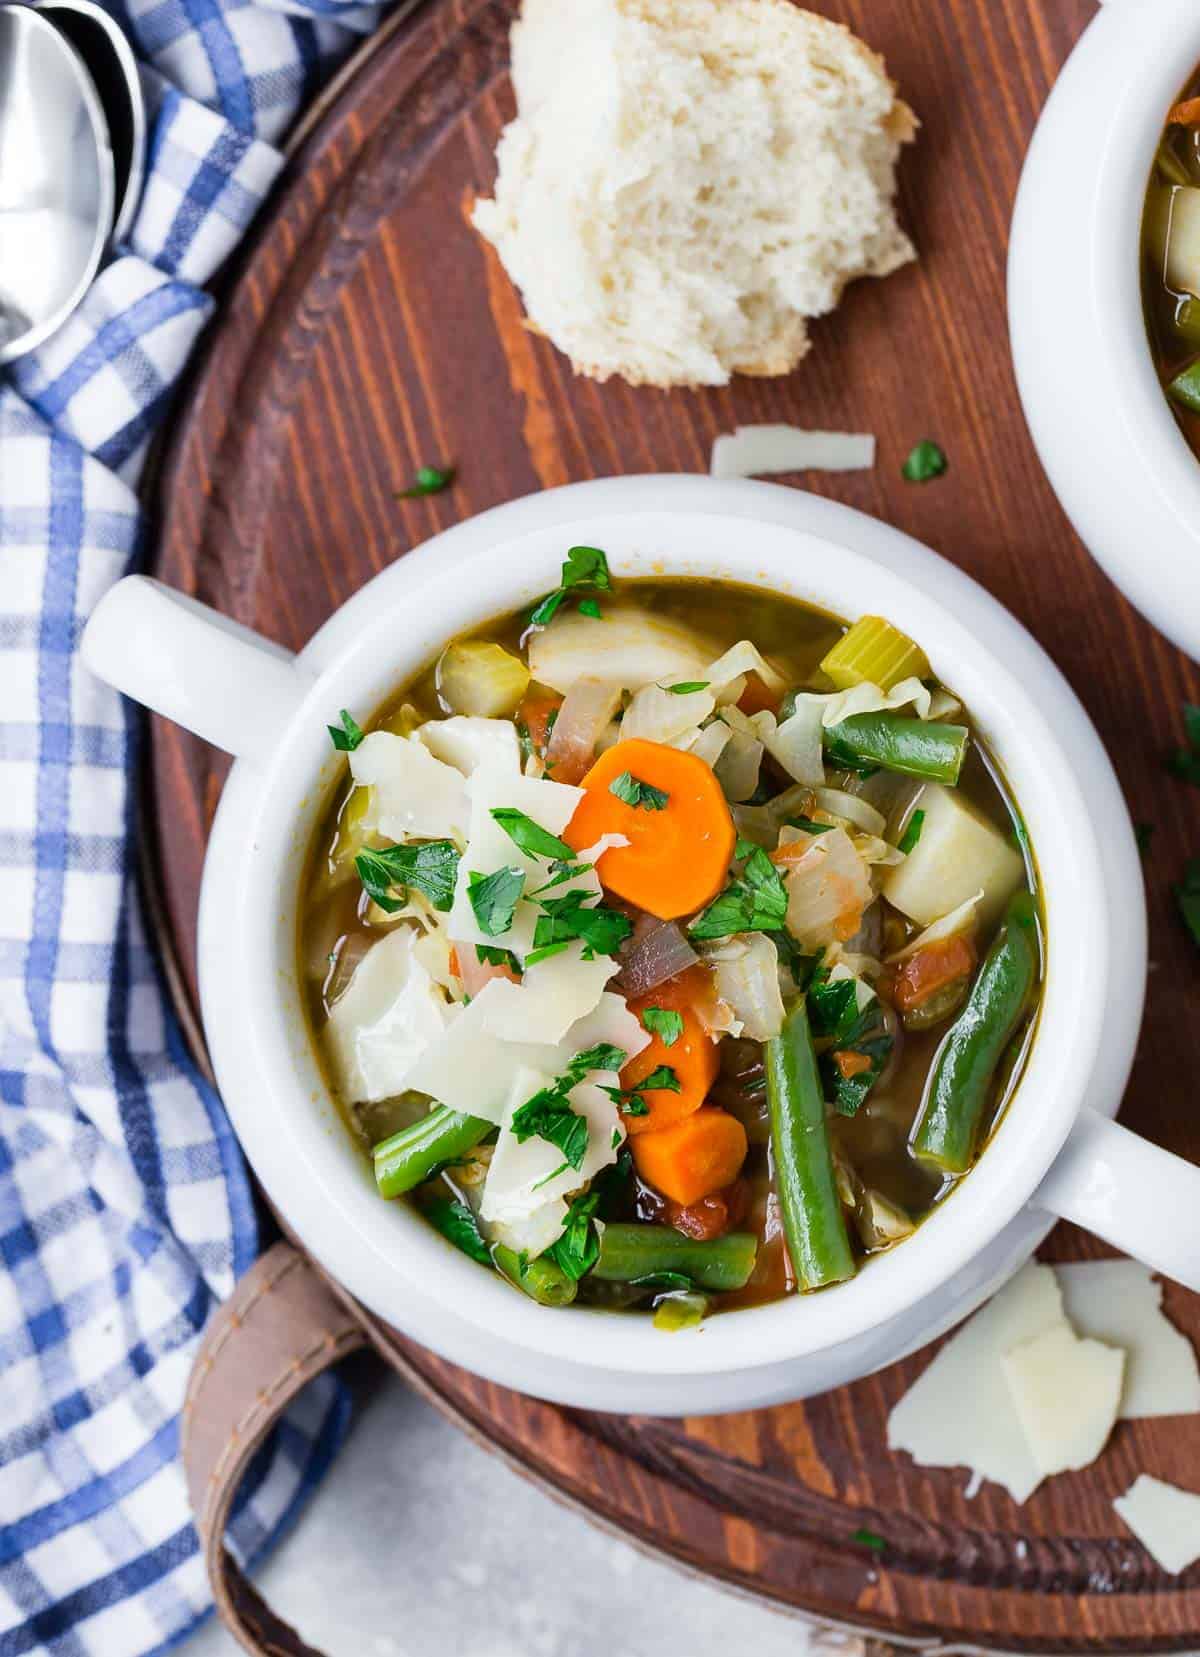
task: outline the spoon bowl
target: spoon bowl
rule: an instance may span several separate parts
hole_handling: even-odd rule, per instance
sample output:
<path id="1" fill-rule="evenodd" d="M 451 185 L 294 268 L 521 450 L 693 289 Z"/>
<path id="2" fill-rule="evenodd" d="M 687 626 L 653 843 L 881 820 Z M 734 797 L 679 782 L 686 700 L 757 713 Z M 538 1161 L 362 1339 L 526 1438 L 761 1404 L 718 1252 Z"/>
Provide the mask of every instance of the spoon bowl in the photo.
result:
<path id="1" fill-rule="evenodd" d="M 113 228 L 115 182 L 113 156 L 101 102 L 79 54 L 46 17 L 25 6 L 0 5 L 0 364 L 29 352 L 55 331 L 79 303 L 96 273 Z"/>

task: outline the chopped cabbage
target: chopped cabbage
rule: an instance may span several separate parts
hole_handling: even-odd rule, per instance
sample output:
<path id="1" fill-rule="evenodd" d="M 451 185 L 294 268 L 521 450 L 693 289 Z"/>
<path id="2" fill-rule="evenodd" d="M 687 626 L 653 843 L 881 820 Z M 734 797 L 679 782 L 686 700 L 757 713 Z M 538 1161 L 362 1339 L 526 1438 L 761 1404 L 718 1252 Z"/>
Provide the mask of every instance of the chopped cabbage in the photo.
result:
<path id="1" fill-rule="evenodd" d="M 435 758 L 420 741 L 377 730 L 367 736 L 349 756 L 350 770 L 357 784 L 372 789 L 371 805 L 363 824 L 395 843 L 410 837 L 440 838 L 451 835 L 460 842 L 466 838 L 468 805 L 463 776 L 459 771 Z"/>
<path id="2" fill-rule="evenodd" d="M 957 700 L 941 689 L 932 690 L 918 678 L 910 677 L 886 692 L 870 682 L 864 682 L 844 691 L 814 697 L 821 705 L 823 726 L 829 728 L 852 716 L 874 712 L 895 711 L 911 706 L 916 716 L 923 720 L 945 717 L 959 707 Z M 813 693 L 805 693 L 798 701 L 807 699 Z"/>
<path id="3" fill-rule="evenodd" d="M 973 930 L 977 922 L 977 909 L 984 896 L 982 888 L 957 907 L 925 929 L 901 949 L 888 957 L 888 962 L 897 962 L 905 960 L 930 944 Z"/>
<path id="4" fill-rule="evenodd" d="M 704 958 L 713 968 L 718 996 L 742 1026 L 741 1033 L 755 1040 L 766 1041 L 778 1036 L 783 1026 L 784 1009 L 779 979 L 779 957 L 773 942 L 760 932 L 727 939 L 705 949 Z"/>
<path id="5" fill-rule="evenodd" d="M 416 934 L 407 927 L 380 940 L 363 956 L 346 990 L 332 1008 L 326 1030 L 338 1087 L 346 1102 L 379 1101 L 406 1090 L 406 1077 L 419 1056 L 447 1030 L 452 1011 L 417 953 Z"/>
<path id="6" fill-rule="evenodd" d="M 687 745 L 688 750 L 706 763 L 714 770 L 732 734 L 728 726 L 721 720 L 715 720 L 695 733 Z"/>
<path id="7" fill-rule="evenodd" d="M 714 710 L 714 698 L 708 690 L 676 694 L 658 685 L 649 685 L 636 692 L 625 712 L 621 725 L 621 740 L 637 738 L 667 744 L 703 723 Z"/>
<path id="8" fill-rule="evenodd" d="M 497 771 L 508 771 L 515 775 L 521 771 L 520 750 L 515 726 L 508 720 L 456 715 L 440 720 L 432 720 L 422 725 L 416 733 L 416 739 L 436 757 L 468 777 L 483 763 Z"/>
<path id="9" fill-rule="evenodd" d="M 720 718 L 730 729 L 731 734 L 713 768 L 728 801 L 739 803 L 748 800 L 757 790 L 765 738 L 776 729 L 774 716 L 765 711 L 749 717 L 732 705 L 720 709 Z"/>
<path id="10" fill-rule="evenodd" d="M 836 940 L 846 941 L 857 931 L 864 909 L 872 901 L 873 891 L 868 870 L 844 829 L 836 828 L 815 837 L 802 859 L 793 865 L 786 879 L 788 894 L 787 928 L 804 951 L 811 952 Z"/>
<path id="11" fill-rule="evenodd" d="M 703 680 L 716 651 L 713 644 L 680 622 L 605 600 L 600 621 L 575 610 L 561 609 L 547 627 L 531 636 L 528 648 L 530 669 L 534 680 L 564 694 L 578 678 L 591 677 L 634 691 L 656 682 L 664 685 Z"/>
<path id="12" fill-rule="evenodd" d="M 709 681 L 709 686 L 719 703 L 736 702 L 744 689 L 744 677 L 754 672 L 771 692 L 781 696 L 787 687 L 787 680 L 775 667 L 765 660 L 755 645 L 748 640 L 740 640 L 708 667 L 703 677 Z M 737 695 L 728 694 L 736 684 Z"/>
<path id="13" fill-rule="evenodd" d="M 884 836 L 887 821 L 882 814 L 866 801 L 858 796 L 830 788 L 820 787 L 814 791 L 814 806 L 831 817 L 842 819 L 869 836 Z"/>
<path id="14" fill-rule="evenodd" d="M 822 708 L 815 698 L 802 697 L 797 699 L 795 711 L 764 738 L 767 749 L 783 769 L 799 783 L 812 786 L 822 784 L 825 777 L 822 740 Z"/>

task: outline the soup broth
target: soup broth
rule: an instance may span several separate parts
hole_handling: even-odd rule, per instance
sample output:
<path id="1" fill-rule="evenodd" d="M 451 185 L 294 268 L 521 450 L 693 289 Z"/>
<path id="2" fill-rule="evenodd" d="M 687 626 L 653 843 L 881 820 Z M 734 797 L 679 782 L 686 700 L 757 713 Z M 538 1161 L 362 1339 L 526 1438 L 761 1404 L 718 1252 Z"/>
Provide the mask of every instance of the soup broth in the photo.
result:
<path id="1" fill-rule="evenodd" d="M 1200 455 L 1200 71 L 1188 83 L 1170 113 L 1162 135 L 1147 194 L 1142 237 L 1143 298 L 1150 342 L 1160 381 L 1183 434 L 1194 451 Z"/>
<path id="2" fill-rule="evenodd" d="M 411 1202 L 479 1263 L 545 1303 L 650 1311 L 662 1327 L 832 1284 L 903 1240 L 955 1186 L 978 1155 L 1018 1075 L 1038 1002 L 1040 924 L 1030 894 L 1034 866 L 1019 818 L 967 715 L 935 682 L 913 642 L 879 621 L 879 639 L 794 601 L 714 581 L 564 582 L 563 598 L 502 618 L 454 643 L 371 720 L 366 741 L 347 717 L 334 741 L 349 750 L 351 773 L 338 788 L 308 856 L 299 944 L 307 1013 L 331 1094 L 374 1168 L 383 1194 Z M 1003 1006 L 987 1005 L 986 963 L 1015 950 L 1026 979 Z M 492 1094 L 507 1035 L 534 1055 L 504 1103 Z M 1002 1019 L 999 1065 L 957 1051 L 970 1045 L 970 1018 Z M 560 784 L 540 822 L 525 780 Z M 512 840 L 480 829 L 480 799 L 508 799 L 490 813 Z M 437 819 L 438 789 L 468 805 Z M 881 664 L 881 684 L 863 678 L 854 657 Z M 587 973 L 609 974 L 594 1011 Z M 563 1037 L 558 1026 L 574 1005 L 584 1010 Z"/>

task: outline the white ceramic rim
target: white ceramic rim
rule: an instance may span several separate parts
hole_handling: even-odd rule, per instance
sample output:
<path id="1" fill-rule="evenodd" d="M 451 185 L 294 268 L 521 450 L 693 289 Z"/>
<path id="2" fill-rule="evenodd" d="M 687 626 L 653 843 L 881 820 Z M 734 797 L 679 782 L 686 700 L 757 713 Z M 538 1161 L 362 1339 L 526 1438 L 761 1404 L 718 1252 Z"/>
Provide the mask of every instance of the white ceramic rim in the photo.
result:
<path id="1" fill-rule="evenodd" d="M 1024 630 L 973 582 L 904 536 L 845 508 L 760 484 L 716 484 L 700 478 L 649 478 L 581 485 L 496 509 L 411 552 L 365 588 L 314 638 L 299 660 L 321 671 L 257 785 L 245 858 L 209 860 L 202 906 L 200 947 L 203 1000 L 242 1011 L 242 1023 L 209 1028 L 210 1040 L 230 1115 L 265 1186 L 304 1242 L 360 1299 L 403 1328 L 405 1296 L 445 1298 L 478 1332 L 569 1363 L 651 1375 L 728 1373 L 814 1353 L 854 1339 L 931 1295 L 1000 1232 L 1028 1200 L 1065 1139 L 1092 1076 L 1112 960 L 1100 902 L 1104 884 L 1096 836 L 1074 776 L 1074 753 L 1097 742 L 1065 681 Z M 343 705 L 365 716 L 432 655 L 432 641 L 403 654 L 395 650 L 396 615 L 418 599 L 426 609 L 436 592 L 446 604 L 439 638 L 531 599 L 554 584 L 565 547 L 577 539 L 608 546 L 615 573 L 711 573 L 796 594 L 852 619 L 865 608 L 879 609 L 921 639 L 938 671 L 963 695 L 1021 802 L 1039 858 L 1051 934 L 1041 1029 L 1021 1086 L 980 1166 L 970 1176 L 971 1202 L 952 1198 L 905 1245 L 835 1291 L 737 1313 L 667 1342 L 643 1320 L 537 1307 L 460 1256 L 404 1205 L 379 1203 L 364 1163 L 327 1100 L 300 1021 L 295 983 L 293 899 L 307 833 L 287 835 L 299 812 L 314 812 L 337 771 L 323 729 Z M 806 502 L 820 535 L 747 519 L 748 501 L 770 495 Z M 1004 663 L 979 644 L 969 622 L 981 609 L 1008 633 Z M 718 555 L 679 560 L 677 547 L 713 537 L 717 522 L 723 534 Z M 513 538 L 515 524 L 549 505 L 558 516 Z M 870 556 L 838 543 L 839 526 L 872 542 Z M 853 578 L 869 587 L 869 605 L 846 598 Z M 770 560 L 796 575 L 781 580 L 763 568 Z M 352 644 L 330 649 L 352 624 L 359 630 Z M 928 594 L 932 578 L 958 614 Z M 568 527 L 564 509 L 578 503 L 580 518 Z M 640 547 L 624 546 L 633 518 Z M 801 571 L 806 552 L 824 561 Z"/>
<path id="2" fill-rule="evenodd" d="M 1108 109 L 1099 151 L 1090 157 L 1096 176 L 1090 265 L 1100 348 L 1107 356 L 1111 381 L 1121 391 L 1115 403 L 1145 482 L 1165 508 L 1187 525 L 1192 540 L 1200 527 L 1200 460 L 1182 433 L 1157 376 L 1142 303 L 1141 231 L 1146 197 L 1167 112 L 1200 62 L 1200 8 L 1192 0 L 1156 1 L 1154 28 L 1146 27 L 1153 9 L 1125 0 L 1107 15 L 1129 14 L 1136 43 L 1133 54 L 1122 51 L 1123 74 L 1120 101 Z M 1144 604 L 1149 614 L 1166 607 L 1160 585 Z M 1113 318 L 1130 319 L 1131 326 L 1112 326 Z M 1142 549 L 1133 549 L 1136 569 Z"/>

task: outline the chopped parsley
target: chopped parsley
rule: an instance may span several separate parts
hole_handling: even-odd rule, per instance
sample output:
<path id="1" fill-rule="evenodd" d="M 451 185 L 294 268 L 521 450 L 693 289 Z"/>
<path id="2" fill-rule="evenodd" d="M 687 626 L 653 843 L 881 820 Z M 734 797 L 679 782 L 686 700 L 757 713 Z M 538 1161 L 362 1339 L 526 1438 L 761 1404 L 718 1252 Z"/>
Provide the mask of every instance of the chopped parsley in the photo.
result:
<path id="1" fill-rule="evenodd" d="M 645 1007 L 641 1013 L 641 1023 L 650 1033 L 659 1037 L 665 1047 L 672 1047 L 682 1034 L 684 1026 L 682 1016 L 677 1010 L 654 1007 Z"/>
<path id="2" fill-rule="evenodd" d="M 668 793 L 633 776 L 628 770 L 609 783 L 609 792 L 632 808 L 655 811 L 664 810 L 670 798 Z"/>
<path id="3" fill-rule="evenodd" d="M 602 614 L 598 600 L 589 597 L 581 600 L 578 606 L 579 613 L 593 619 L 602 619 Z"/>
<path id="4" fill-rule="evenodd" d="M 806 833 L 814 836 L 831 832 L 836 825 L 820 823 L 804 815 L 786 819 L 788 825 L 802 830 Z"/>
<path id="5" fill-rule="evenodd" d="M 1200 786 L 1200 705 L 1184 704 L 1183 711 L 1186 745 L 1175 750 L 1168 759 L 1168 767 L 1174 775 L 1190 783 Z"/>
<path id="6" fill-rule="evenodd" d="M 814 1036 L 822 1043 L 823 1051 L 819 1062 L 827 1093 L 840 1115 L 854 1116 L 881 1074 L 894 1044 L 880 1001 L 874 994 L 860 1012 L 858 1005 L 856 980 L 849 978 L 832 980 L 827 970 L 819 967 L 814 973 L 807 992 L 807 1005 Z M 837 1059 L 854 1056 L 853 1074 L 847 1074 Z"/>
<path id="7" fill-rule="evenodd" d="M 916 444 L 903 464 L 901 471 L 905 480 L 912 483 L 925 483 L 943 475 L 948 469 L 948 461 L 942 449 L 933 441 L 926 439 Z"/>
<path id="8" fill-rule="evenodd" d="M 512 925 L 516 904 L 522 893 L 525 876 L 523 870 L 513 867 L 503 867 L 487 875 L 472 871 L 468 875 L 468 897 L 479 928 L 488 936 L 498 936 L 509 930 Z"/>
<path id="9" fill-rule="evenodd" d="M 689 928 L 690 936 L 701 941 L 752 931 L 776 932 L 784 927 L 788 905 L 787 892 L 779 872 L 763 848 L 739 839 L 734 856 L 743 860 L 741 871 Z"/>
<path id="10" fill-rule="evenodd" d="M 401 499 L 419 498 L 439 493 L 449 487 L 455 476 L 455 467 L 441 468 L 421 465 L 417 470 L 413 484 L 409 488 L 397 492 L 396 498 Z"/>
<path id="11" fill-rule="evenodd" d="M 564 841 L 553 835 L 519 809 L 503 807 L 491 809 L 490 815 L 520 850 L 530 855 L 569 861 L 574 855 L 573 849 Z"/>
<path id="12" fill-rule="evenodd" d="M 546 1252 L 548 1256 L 574 1281 L 579 1281 L 595 1264 L 599 1256 L 599 1241 L 592 1221 L 601 1199 L 601 1191 L 594 1189 L 572 1201 L 565 1218 L 562 1234 Z M 619 1142 L 619 1136 L 614 1132 L 614 1150 Z"/>
<path id="13" fill-rule="evenodd" d="M 626 916 L 601 904 L 590 904 L 591 894 L 577 889 L 559 898 L 539 898 L 543 912 L 536 924 L 533 941 L 533 951 L 526 964 L 533 964 L 535 958 L 546 959 L 546 952 L 557 953 L 571 941 L 579 938 L 585 946 L 585 960 L 597 954 L 612 955 L 633 930 Z"/>
<path id="14" fill-rule="evenodd" d="M 530 614 L 530 625 L 543 626 L 550 622 L 569 594 L 575 590 L 611 591 L 611 578 L 604 552 L 596 548 L 579 546 L 571 548 L 562 566 L 560 586 L 541 600 Z M 598 602 L 585 598 L 580 608 L 588 604 L 585 614 L 598 618 L 600 614 Z"/>
<path id="15" fill-rule="evenodd" d="M 334 748 L 340 752 L 353 752 L 364 739 L 364 733 L 348 711 L 343 708 L 340 712 L 340 726 L 326 726 Z"/>
<path id="16" fill-rule="evenodd" d="M 1200 948 L 1200 859 L 1192 859 L 1186 864 L 1183 880 L 1172 887 L 1181 918 L 1188 929 L 1196 945 Z"/>
<path id="17" fill-rule="evenodd" d="M 876 1533 L 866 1528 L 860 1528 L 853 1533 L 850 1541 L 868 1548 L 875 1552 L 881 1552 L 887 1547 L 886 1539 Z"/>
<path id="18" fill-rule="evenodd" d="M 576 1054 L 565 1071 L 550 1087 L 540 1090 L 514 1112 L 511 1119 L 511 1129 L 519 1143 L 535 1136 L 544 1139 L 558 1148 L 567 1161 L 539 1184 L 545 1184 L 569 1167 L 577 1171 L 582 1165 L 589 1143 L 588 1120 L 574 1111 L 568 1094 L 591 1070 L 617 1070 L 626 1062 L 627 1052 L 611 1043 L 599 1043 Z"/>
<path id="19" fill-rule="evenodd" d="M 558 860 L 551 864 L 551 878 L 541 886 L 528 895 L 535 898 L 541 894 L 591 869 L 593 865 L 587 862 Z"/>
<path id="20" fill-rule="evenodd" d="M 912 852 L 919 842 L 921 835 L 926 814 L 923 809 L 918 809 L 913 812 L 903 835 L 898 845 L 898 850 L 906 855 Z"/>
<path id="21" fill-rule="evenodd" d="M 492 1264 L 490 1251 L 481 1233 L 475 1216 L 470 1208 L 461 1201 L 437 1197 L 423 1207 L 424 1214 L 435 1228 L 454 1245 L 478 1263 L 486 1265 Z"/>
<path id="22" fill-rule="evenodd" d="M 387 913 L 395 913 L 404 907 L 410 886 L 421 892 L 436 910 L 443 912 L 451 909 L 460 856 L 451 841 L 443 840 L 364 850 L 355 857 L 355 867 L 366 894 Z M 398 899 L 391 896 L 392 888 L 401 888 L 403 896 Z"/>
<path id="23" fill-rule="evenodd" d="M 659 1065 L 637 1084 L 637 1091 L 667 1091 L 677 1093 L 681 1091 L 681 1083 L 676 1071 L 671 1066 Z"/>
<path id="24" fill-rule="evenodd" d="M 671 694 L 682 695 L 694 693 L 707 689 L 710 681 L 685 681 L 666 687 Z"/>
<path id="25" fill-rule="evenodd" d="M 649 1107 L 636 1089 L 624 1090 L 618 1087 L 602 1086 L 601 1091 L 607 1094 L 616 1105 L 620 1114 L 627 1117 L 642 1117 L 650 1114 Z"/>
<path id="26" fill-rule="evenodd" d="M 477 961 L 481 964 L 486 964 L 507 966 L 519 974 L 521 970 L 517 957 L 511 951 L 501 947 L 476 944 L 475 949 Z"/>

